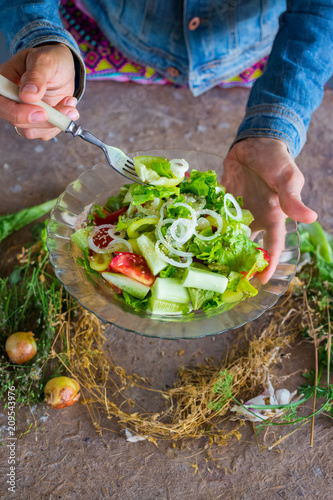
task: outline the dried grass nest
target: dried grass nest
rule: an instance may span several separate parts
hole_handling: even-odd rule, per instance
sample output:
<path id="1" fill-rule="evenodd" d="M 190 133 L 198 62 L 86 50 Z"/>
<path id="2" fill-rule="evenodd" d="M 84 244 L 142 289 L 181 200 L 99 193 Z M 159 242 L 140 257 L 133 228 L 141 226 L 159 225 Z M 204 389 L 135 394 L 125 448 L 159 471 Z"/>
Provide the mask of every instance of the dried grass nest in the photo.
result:
<path id="1" fill-rule="evenodd" d="M 221 399 L 221 394 L 216 390 L 221 380 L 221 373 L 232 375 L 231 389 L 234 398 L 243 398 L 248 394 L 252 394 L 263 382 L 272 366 L 280 361 L 282 352 L 287 348 L 300 331 L 301 318 L 304 314 L 304 305 L 301 299 L 289 290 L 286 296 L 273 309 L 257 335 L 253 338 L 250 324 L 241 330 L 241 340 L 247 342 L 247 347 L 240 351 L 236 344 L 228 353 L 222 363 L 215 365 L 212 361 L 192 367 L 180 367 L 173 386 L 167 389 L 153 389 L 146 379 L 135 373 L 129 374 L 121 367 L 116 365 L 104 350 L 105 328 L 94 315 L 72 302 L 67 311 L 60 315 L 56 345 L 67 346 L 65 350 L 52 350 L 51 357 L 58 359 L 81 385 L 83 395 L 82 401 L 87 407 L 97 432 L 101 434 L 107 429 L 101 426 L 101 414 L 105 415 L 133 433 L 157 444 L 157 440 L 168 439 L 174 441 L 204 437 L 209 438 L 209 443 L 225 444 L 228 439 L 233 436 L 240 438 L 239 423 L 227 431 L 225 427 L 226 414 L 234 401 L 230 398 Z M 153 392 L 161 397 L 161 409 L 158 413 L 142 412 L 128 394 L 133 387 Z M 71 319 L 68 311 L 74 309 Z"/>

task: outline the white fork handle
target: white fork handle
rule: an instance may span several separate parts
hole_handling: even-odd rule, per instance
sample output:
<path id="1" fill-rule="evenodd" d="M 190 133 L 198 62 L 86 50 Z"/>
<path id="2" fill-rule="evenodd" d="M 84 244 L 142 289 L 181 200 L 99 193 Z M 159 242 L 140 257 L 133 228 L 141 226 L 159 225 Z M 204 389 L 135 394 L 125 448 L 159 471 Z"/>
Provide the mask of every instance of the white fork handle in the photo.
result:
<path id="1" fill-rule="evenodd" d="M 47 121 L 63 131 L 66 131 L 72 120 L 49 105 L 44 102 L 40 100 L 32 104 L 37 105 L 43 107 L 47 113 L 48 117 Z M 0 74 L 0 95 L 5 97 L 18 103 L 22 103 L 19 97 L 19 86 L 18 86 Z"/>

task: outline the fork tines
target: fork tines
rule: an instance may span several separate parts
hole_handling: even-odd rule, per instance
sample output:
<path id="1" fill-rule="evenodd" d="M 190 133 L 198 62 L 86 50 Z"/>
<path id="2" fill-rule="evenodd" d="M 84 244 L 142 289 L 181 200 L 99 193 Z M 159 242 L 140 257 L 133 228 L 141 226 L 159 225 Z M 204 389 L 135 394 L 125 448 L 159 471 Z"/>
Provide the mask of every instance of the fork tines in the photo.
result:
<path id="1" fill-rule="evenodd" d="M 134 163 L 133 163 L 129 161 L 127 161 L 125 165 L 125 167 L 129 169 L 131 171 L 137 175 L 136 172 L 135 168 L 134 167 Z"/>

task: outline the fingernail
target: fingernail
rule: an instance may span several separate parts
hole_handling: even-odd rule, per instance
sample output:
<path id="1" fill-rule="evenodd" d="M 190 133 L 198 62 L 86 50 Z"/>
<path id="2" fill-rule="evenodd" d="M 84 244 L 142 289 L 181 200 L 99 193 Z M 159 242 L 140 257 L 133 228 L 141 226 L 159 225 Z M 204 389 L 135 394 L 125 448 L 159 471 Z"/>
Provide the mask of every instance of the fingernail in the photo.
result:
<path id="1" fill-rule="evenodd" d="M 46 118 L 44 113 L 39 111 L 35 111 L 37 112 L 33 112 L 30 116 L 30 122 L 35 123 L 39 122 L 43 122 L 46 121 Z"/>
<path id="2" fill-rule="evenodd" d="M 32 93 L 34 94 L 38 93 L 38 87 L 34 84 L 32 84 L 28 83 L 30 84 L 25 84 L 20 90 L 20 92 L 28 93 Z"/>
<path id="3" fill-rule="evenodd" d="M 77 99 L 74 97 L 70 97 L 66 100 L 65 104 L 68 106 L 70 106 L 75 107 L 77 104 Z"/>
<path id="4" fill-rule="evenodd" d="M 71 110 L 65 115 L 72 120 L 75 120 L 79 118 L 79 114 L 78 111 L 74 110 Z"/>

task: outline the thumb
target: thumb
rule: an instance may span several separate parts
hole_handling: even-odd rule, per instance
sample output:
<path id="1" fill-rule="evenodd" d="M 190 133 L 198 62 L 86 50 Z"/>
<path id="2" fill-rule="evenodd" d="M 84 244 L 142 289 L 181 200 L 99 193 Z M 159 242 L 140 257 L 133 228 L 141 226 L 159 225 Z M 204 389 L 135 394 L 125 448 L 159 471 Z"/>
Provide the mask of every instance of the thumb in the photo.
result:
<path id="1" fill-rule="evenodd" d="M 54 68 L 51 61 L 46 62 L 45 58 L 41 58 L 39 53 L 30 53 L 26 60 L 26 70 L 21 77 L 19 96 L 24 103 L 33 103 L 43 98 L 47 89 L 48 82 L 52 77 L 54 72 Z"/>

